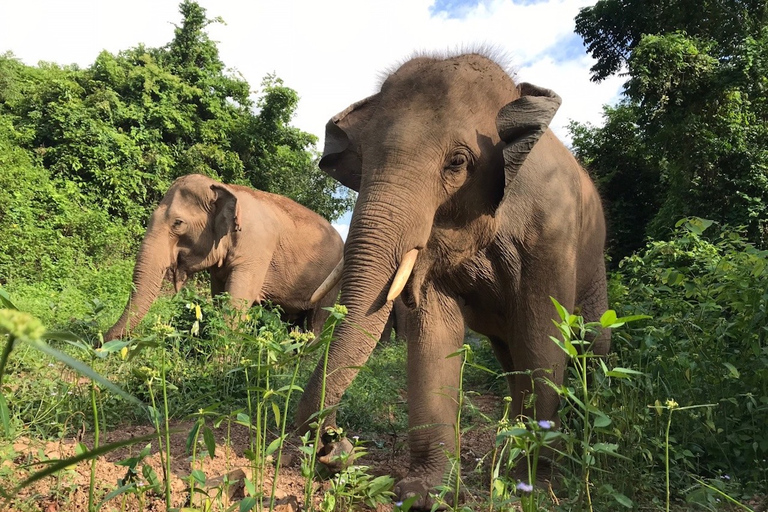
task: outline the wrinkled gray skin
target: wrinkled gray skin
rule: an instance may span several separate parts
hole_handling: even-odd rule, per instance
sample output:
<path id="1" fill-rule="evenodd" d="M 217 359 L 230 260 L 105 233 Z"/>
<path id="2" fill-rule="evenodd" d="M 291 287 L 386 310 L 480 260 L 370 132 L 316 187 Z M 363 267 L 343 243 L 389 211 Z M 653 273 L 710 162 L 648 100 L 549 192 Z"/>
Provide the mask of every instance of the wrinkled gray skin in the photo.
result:
<path id="1" fill-rule="evenodd" d="M 178 292 L 190 275 L 203 270 L 210 270 L 212 296 L 228 292 L 233 305 L 243 309 L 266 299 L 281 307 L 287 318 L 318 333 L 328 313 L 320 308 L 333 306 L 338 293 L 338 286 L 315 304 L 309 303 L 312 294 L 334 268 L 342 256 L 343 243 L 337 231 L 322 217 L 287 198 L 237 185 L 226 185 L 201 175 L 187 175 L 174 182 L 152 215 L 136 261 L 133 277 L 133 290 L 122 316 L 106 334 L 105 340 L 124 337 L 128 330 L 139 322 L 159 294 L 164 276 L 173 282 Z"/>
<path id="2" fill-rule="evenodd" d="M 447 464 L 445 453 L 453 451 L 460 359 L 445 357 L 462 347 L 465 326 L 488 336 L 504 372 L 534 370 L 534 375 L 561 384 L 567 362 L 564 354 L 548 337 L 558 335 L 552 319 L 557 317 L 550 295 L 571 311 L 578 306 L 587 321 L 596 321 L 607 307 L 604 259 L 605 224 L 600 200 L 591 179 L 547 126 L 561 103 L 556 93 L 527 84 L 517 85 L 499 65 L 482 55 L 468 54 L 445 59 L 420 57 L 412 59 L 386 78 L 379 93 L 354 104 L 330 120 L 326 128 L 326 145 L 320 168 L 359 193 L 345 247 L 345 264 L 340 302 L 349 308 L 348 320 L 339 326 L 329 356 L 325 406 L 336 404 L 374 348 L 370 337 L 360 332 L 381 333 L 393 304 L 385 298 L 402 257 L 414 248 L 420 250 L 415 265 L 400 297 L 406 305 L 410 465 L 408 476 L 394 488 L 399 500 L 418 494 L 417 509 L 430 506 L 426 492 L 440 483 Z M 318 365 L 297 409 L 299 425 L 320 408 L 322 368 Z M 548 385 L 536 385 L 535 418 L 558 422 L 558 396 Z M 531 377 L 524 375 L 508 376 L 514 414 L 535 415 L 523 405 L 531 390 Z M 594 340 L 593 351 L 604 354 L 609 350 L 610 332 Z M 324 425 L 333 425 L 336 417 L 329 417 Z M 324 446 L 322 452 L 340 449 Z"/>

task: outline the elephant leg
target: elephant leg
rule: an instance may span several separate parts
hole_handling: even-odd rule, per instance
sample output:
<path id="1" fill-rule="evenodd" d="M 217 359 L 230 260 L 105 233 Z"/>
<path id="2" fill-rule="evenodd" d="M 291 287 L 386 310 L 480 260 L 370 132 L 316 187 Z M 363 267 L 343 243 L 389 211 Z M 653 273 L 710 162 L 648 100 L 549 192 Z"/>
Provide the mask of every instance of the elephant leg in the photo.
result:
<path id="1" fill-rule="evenodd" d="M 231 271 L 227 277 L 224 291 L 228 293 L 230 297 L 231 305 L 237 313 L 236 317 L 231 319 L 231 323 L 233 327 L 243 320 L 243 318 L 247 311 L 254 303 L 261 302 L 264 297 L 262 289 L 266 275 L 268 265 L 264 264 L 246 269 L 236 268 Z"/>
<path id="2" fill-rule="evenodd" d="M 395 486 L 395 494 L 402 500 L 415 495 L 421 496 L 413 506 L 417 509 L 430 509 L 432 502 L 428 493 L 441 483 L 449 465 L 447 454 L 452 454 L 455 448 L 461 357 L 448 357 L 462 347 L 464 336 L 464 325 L 462 313 L 455 299 L 445 295 L 430 286 L 425 290 L 420 310 L 408 312 L 406 322 L 408 354 L 407 368 L 408 374 L 409 440 L 411 460 L 408 475 Z"/>
<path id="3" fill-rule="evenodd" d="M 569 310 L 573 307 L 575 286 L 566 272 L 562 281 L 549 283 L 547 288 L 541 289 L 542 283 L 537 281 L 533 287 L 526 290 L 523 282 L 522 300 L 515 307 L 513 337 L 509 346 L 515 372 L 512 389 L 512 414 L 539 420 L 548 420 L 552 422 L 552 428 L 558 428 L 560 397 L 549 381 L 558 388 L 562 385 L 568 360 L 566 355 L 549 336 L 558 337 L 560 333 L 552 320 L 559 318 L 549 296 L 554 297 Z M 540 453 L 537 469 L 536 480 L 540 486 L 552 480 L 554 451 L 545 448 Z M 528 469 L 521 463 L 519 479 L 528 481 Z"/>

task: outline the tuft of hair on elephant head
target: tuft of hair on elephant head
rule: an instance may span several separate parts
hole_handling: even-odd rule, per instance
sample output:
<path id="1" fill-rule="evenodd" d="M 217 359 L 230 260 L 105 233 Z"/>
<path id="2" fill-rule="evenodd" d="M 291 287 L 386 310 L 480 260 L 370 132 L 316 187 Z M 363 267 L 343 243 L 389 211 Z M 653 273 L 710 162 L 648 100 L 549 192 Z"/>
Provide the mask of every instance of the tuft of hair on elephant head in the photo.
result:
<path id="1" fill-rule="evenodd" d="M 342 257 L 343 241 L 331 224 L 316 213 L 285 197 L 237 185 L 226 185 L 203 175 L 193 174 L 177 178 L 150 217 L 146 233 L 139 250 L 133 274 L 133 289 L 122 316 L 106 333 L 105 340 L 124 337 L 128 331 L 140 321 L 160 292 L 164 277 L 170 280 L 178 292 L 191 274 L 205 270 L 210 271 L 211 295 L 229 293 L 233 306 L 243 309 L 266 299 L 281 307 L 286 317 L 300 325 L 306 321 L 307 328 L 318 334 L 328 313 L 322 309 L 333 305 L 338 294 L 338 286 L 331 285 L 322 296 L 312 296 L 314 292 L 339 264 Z"/>
<path id="2" fill-rule="evenodd" d="M 444 453 L 453 453 L 461 358 L 448 356 L 463 347 L 465 326 L 487 336 L 508 379 L 514 414 L 558 422 L 559 395 L 542 378 L 561 385 L 568 358 L 549 337 L 558 335 L 552 296 L 571 311 L 578 306 L 588 322 L 598 320 L 607 306 L 604 259 L 605 221 L 598 192 L 587 174 L 548 127 L 562 100 L 553 91 L 525 83 L 516 84 L 500 65 L 484 55 L 471 53 L 447 57 L 414 57 L 384 79 L 379 92 L 352 105 L 328 121 L 321 169 L 359 193 L 345 246 L 340 302 L 348 308 L 347 320 L 339 326 L 329 352 L 326 376 L 320 364 L 306 387 L 297 412 L 297 423 L 306 427 L 313 412 L 336 405 L 372 351 L 396 298 L 405 304 L 406 318 L 410 466 L 407 476 L 395 486 L 398 499 L 419 495 L 415 508 L 429 508 L 428 491 L 440 484 L 449 463 Z M 607 353 L 611 333 L 603 332 L 592 344 L 594 353 Z M 339 445 L 320 447 L 321 455 L 339 453 Z M 322 378 L 326 378 L 326 403 L 320 403 Z M 532 393 L 532 380 L 537 381 L 534 404 L 525 398 Z M 333 412 L 325 420 L 324 427 L 336 425 Z"/>

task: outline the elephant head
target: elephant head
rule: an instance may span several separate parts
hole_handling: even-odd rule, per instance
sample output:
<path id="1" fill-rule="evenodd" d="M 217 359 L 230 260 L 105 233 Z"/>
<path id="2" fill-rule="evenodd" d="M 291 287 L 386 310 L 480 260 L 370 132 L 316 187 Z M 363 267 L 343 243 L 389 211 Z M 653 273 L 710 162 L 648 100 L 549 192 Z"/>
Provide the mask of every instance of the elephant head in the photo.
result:
<path id="1" fill-rule="evenodd" d="M 298 409 L 299 424 L 324 405 L 336 404 L 358 371 L 369 357 L 390 313 L 393 299 L 399 296 L 412 311 L 423 301 L 426 282 L 450 285 L 452 270 L 489 245 L 498 233 L 497 211 L 504 202 L 526 202 L 525 192 L 514 184 L 531 149 L 544 134 L 561 101 L 552 91 L 524 83 L 517 86 L 500 66 L 482 55 L 469 54 L 445 59 L 418 57 L 407 62 L 384 81 L 378 93 L 354 104 L 331 119 L 326 127 L 325 151 L 319 166 L 332 177 L 359 193 L 345 247 L 340 302 L 348 307 L 348 320 L 338 327 L 336 341 L 330 346 L 325 404 L 320 404 L 322 366 L 316 368 Z M 526 230 L 526 222 L 521 221 L 511 229 Z"/>
<path id="2" fill-rule="evenodd" d="M 123 337 L 129 329 L 140 321 L 159 294 L 164 277 L 173 282 L 176 292 L 180 290 L 189 275 L 215 265 L 221 265 L 227 253 L 231 232 L 240 230 L 240 211 L 237 198 L 228 186 L 201 175 L 187 175 L 176 180 L 167 192 L 150 218 L 145 236 L 140 247 L 133 274 L 133 290 L 122 316 L 106 333 L 105 340 Z"/>

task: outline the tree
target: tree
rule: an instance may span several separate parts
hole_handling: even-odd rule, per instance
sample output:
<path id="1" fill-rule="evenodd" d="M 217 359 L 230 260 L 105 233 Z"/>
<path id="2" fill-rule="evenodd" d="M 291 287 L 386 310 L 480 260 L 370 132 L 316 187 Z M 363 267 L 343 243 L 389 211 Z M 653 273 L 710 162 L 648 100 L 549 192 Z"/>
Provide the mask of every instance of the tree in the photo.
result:
<path id="1" fill-rule="evenodd" d="M 619 258 L 640 247 L 637 234 L 658 238 L 667 236 L 679 217 L 698 216 L 744 228 L 750 241 L 760 244 L 768 243 L 768 155 L 765 142 L 768 138 L 768 19 L 765 1 L 656 1 L 649 4 L 632 0 L 601 0 L 595 6 L 583 9 L 577 18 L 577 29 L 597 62 L 593 70 L 593 80 L 600 80 L 626 66 L 628 78 L 622 104 L 605 112 L 606 125 L 602 128 L 573 124 L 575 150 L 595 176 L 607 203 L 612 234 L 610 251 Z M 640 182 L 653 195 L 635 193 Z"/>
<path id="2" fill-rule="evenodd" d="M 0 56 L 0 152 L 12 165 L 3 167 L 3 176 L 18 189 L 8 200 L 14 205 L 14 212 L 0 212 L 0 244 L 35 256 L 27 270 L 11 268 L 12 255 L 0 263 L 0 276 L 37 277 L 67 276 L 76 260 L 95 264 L 132 257 L 143 233 L 147 217 L 174 179 L 188 173 L 201 173 L 226 182 L 244 184 L 290 197 L 331 220 L 350 208 L 353 199 L 341 192 L 343 188 L 317 168 L 316 137 L 290 125 L 300 98 L 276 76 L 267 76 L 254 103 L 250 86 L 239 74 L 227 70 L 219 55 L 217 47 L 204 30 L 217 20 L 207 19 L 205 9 L 193 1 L 186 0 L 179 5 L 183 21 L 175 29 L 172 41 L 159 49 L 139 46 L 114 54 L 102 52 L 88 68 L 42 63 L 34 67 L 24 65 L 8 54 Z M 11 241 L 15 217 L 41 226 L 48 234 Z M 59 263 L 38 268 L 49 257 Z M 72 246 L 72 257 L 67 256 L 64 246 Z M 46 243 L 51 237 L 60 243 Z"/>

